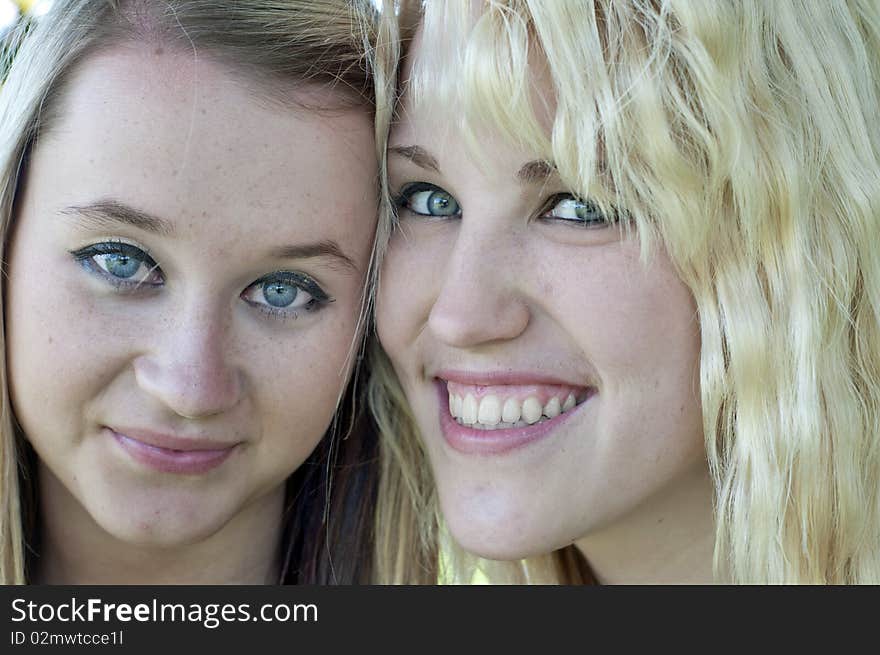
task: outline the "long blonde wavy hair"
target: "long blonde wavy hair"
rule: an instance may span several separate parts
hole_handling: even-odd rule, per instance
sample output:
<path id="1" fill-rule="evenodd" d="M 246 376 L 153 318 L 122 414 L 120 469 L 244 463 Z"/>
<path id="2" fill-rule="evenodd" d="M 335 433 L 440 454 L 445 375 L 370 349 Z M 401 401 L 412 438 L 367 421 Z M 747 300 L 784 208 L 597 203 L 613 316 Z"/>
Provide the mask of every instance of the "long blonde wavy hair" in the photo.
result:
<path id="1" fill-rule="evenodd" d="M 809 0 L 490 0 L 476 13 L 469 2 L 431 0 L 422 10 L 424 41 L 407 90 L 411 102 L 459 109 L 461 137 L 478 150 L 474 127 L 487 125 L 552 162 L 571 191 L 607 207 L 625 208 L 646 256 L 661 243 L 696 300 L 701 330 L 700 388 L 708 466 L 714 480 L 716 523 L 715 567 L 717 579 L 738 583 L 880 583 L 880 4 L 875 0 L 816 2 Z M 380 487 L 379 569 L 382 577 L 398 582 L 468 581 L 468 559 L 444 535 L 430 470 L 403 392 L 384 353 L 374 348 L 370 401 L 382 434 L 383 478 Z M 571 545 L 545 557 L 486 568 L 498 581 L 589 582 L 588 568 Z M 529 56 L 545 59 L 554 83 L 556 110 L 550 135 L 539 126 L 529 95 Z M 440 545 L 448 546 L 452 569 L 440 572 Z"/>
<path id="2" fill-rule="evenodd" d="M 391 109 L 388 90 L 396 60 L 395 46 L 369 0 L 58 0 L 49 13 L 24 24 L 0 45 L 0 258 L 5 263 L 5 252 L 15 214 L 16 196 L 25 177 L 29 153 L 38 139 L 51 125 L 66 83 L 81 62 L 97 52 L 131 40 L 155 40 L 184 52 L 203 51 L 254 81 L 257 89 L 285 102 L 291 98 L 283 92 L 300 83 L 334 88 L 340 107 L 361 108 L 375 116 L 377 155 L 382 161 Z M 339 411 L 336 422 L 347 428 L 351 439 L 325 438 L 314 453 L 289 480 L 283 549 L 285 553 L 283 582 L 364 582 L 372 580 L 372 512 L 375 495 L 374 436 L 353 407 L 358 392 L 350 387 Z M 38 532 L 34 453 L 17 427 L 11 404 L 5 363 L 0 363 L 0 584 L 25 584 Z M 5 338 L 0 324 L 0 350 L 5 351 Z"/>

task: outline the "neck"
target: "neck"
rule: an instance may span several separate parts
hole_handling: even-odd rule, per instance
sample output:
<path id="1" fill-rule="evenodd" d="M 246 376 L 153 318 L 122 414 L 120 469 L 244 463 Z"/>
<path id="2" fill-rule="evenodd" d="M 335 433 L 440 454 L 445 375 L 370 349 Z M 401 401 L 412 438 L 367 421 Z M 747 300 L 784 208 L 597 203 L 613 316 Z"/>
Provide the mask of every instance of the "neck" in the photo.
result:
<path id="1" fill-rule="evenodd" d="M 188 585 L 211 584 L 277 584 L 280 572 L 281 521 L 284 501 L 284 485 L 244 508 L 218 531 L 201 541 L 177 546 L 145 546 L 121 541 L 100 527 L 78 501 L 41 464 L 40 469 L 40 506 L 41 550 L 34 577 L 36 583 L 58 585 L 179 584 Z"/>
<path id="2" fill-rule="evenodd" d="M 713 582 L 712 564 L 715 538 L 712 485 L 708 471 L 703 465 L 633 510 L 619 520 L 576 542 L 576 546 L 586 558 L 599 582 L 603 584 L 708 584 Z"/>

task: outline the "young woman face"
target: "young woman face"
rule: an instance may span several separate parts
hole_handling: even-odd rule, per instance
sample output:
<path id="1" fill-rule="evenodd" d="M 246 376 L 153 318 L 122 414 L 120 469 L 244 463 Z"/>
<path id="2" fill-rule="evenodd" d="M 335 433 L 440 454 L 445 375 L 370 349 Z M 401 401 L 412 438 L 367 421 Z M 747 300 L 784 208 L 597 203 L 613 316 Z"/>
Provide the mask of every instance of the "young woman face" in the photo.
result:
<path id="1" fill-rule="evenodd" d="M 481 135 L 482 157 L 478 166 L 451 129 L 437 121 L 436 107 L 411 105 L 404 96 L 400 120 L 392 132 L 389 165 L 391 188 L 398 198 L 399 223 L 384 261 L 378 300 L 378 330 L 414 412 L 435 477 L 444 514 L 452 534 L 467 549 L 487 557 L 508 559 L 548 552 L 623 521 L 635 509 L 705 467 L 698 383 L 699 332 L 692 298 L 661 249 L 646 266 L 640 261 L 638 237 L 624 238 L 620 230 L 589 203 L 574 199 L 547 166 L 488 132 Z M 411 56 L 418 61 L 423 44 L 417 39 Z"/>
<path id="2" fill-rule="evenodd" d="M 322 439 L 346 379 L 375 223 L 375 167 L 371 117 L 365 109 L 316 113 L 271 100 L 207 59 L 132 46 L 94 56 L 77 71 L 61 103 L 58 121 L 33 152 L 10 246 L 7 315 L 7 352 L 15 415 L 39 456 L 42 492 L 71 511 L 71 524 L 94 524 L 119 539 L 146 545 L 171 546 L 205 539 L 245 513 L 278 503 L 285 481 Z M 334 98 L 299 89 L 293 97 L 319 104 Z"/>

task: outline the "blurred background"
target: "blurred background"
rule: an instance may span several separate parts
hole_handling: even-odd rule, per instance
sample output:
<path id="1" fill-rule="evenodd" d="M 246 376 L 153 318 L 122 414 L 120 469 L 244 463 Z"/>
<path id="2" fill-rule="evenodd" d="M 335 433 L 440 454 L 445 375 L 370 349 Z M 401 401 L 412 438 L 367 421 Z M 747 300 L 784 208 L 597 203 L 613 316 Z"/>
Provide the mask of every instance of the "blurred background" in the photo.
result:
<path id="1" fill-rule="evenodd" d="M 14 26 L 21 20 L 26 17 L 38 16 L 48 11 L 54 0 L 0 0 L 0 39 Z"/>

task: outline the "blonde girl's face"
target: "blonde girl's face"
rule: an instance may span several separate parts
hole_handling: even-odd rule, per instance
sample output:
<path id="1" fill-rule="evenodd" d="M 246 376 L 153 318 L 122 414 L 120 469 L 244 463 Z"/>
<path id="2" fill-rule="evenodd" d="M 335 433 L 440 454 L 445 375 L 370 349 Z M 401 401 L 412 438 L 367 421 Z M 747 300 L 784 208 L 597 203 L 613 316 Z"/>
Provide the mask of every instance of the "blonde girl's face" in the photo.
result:
<path id="1" fill-rule="evenodd" d="M 371 117 L 366 109 L 321 113 L 294 108 L 264 97 L 208 59 L 132 45 L 89 58 L 72 78 L 53 128 L 39 141 L 31 157 L 10 244 L 6 304 L 7 354 L 15 415 L 40 459 L 41 492 L 68 513 L 70 529 L 98 528 L 120 540 L 145 545 L 172 546 L 197 542 L 255 512 L 278 521 L 285 480 L 317 445 L 327 429 L 350 370 L 348 354 L 355 339 L 364 280 L 375 224 L 375 160 Z M 300 98 L 319 103 L 329 98 L 304 95 Z"/>
<path id="2" fill-rule="evenodd" d="M 453 129 L 438 121 L 436 107 L 412 105 L 404 95 L 399 121 L 392 131 L 389 160 L 390 185 L 398 203 L 399 221 L 384 262 L 378 299 L 378 331 L 414 413 L 433 470 L 445 519 L 454 537 L 468 550 L 500 560 L 546 553 L 622 522 L 637 508 L 705 467 L 698 382 L 699 333 L 693 300 L 662 249 L 645 265 L 640 261 L 638 236 L 624 237 L 616 222 L 562 186 L 551 168 L 488 132 L 481 135 L 482 161 L 475 163 Z M 418 61 L 421 45 L 417 39 L 411 56 Z"/>

